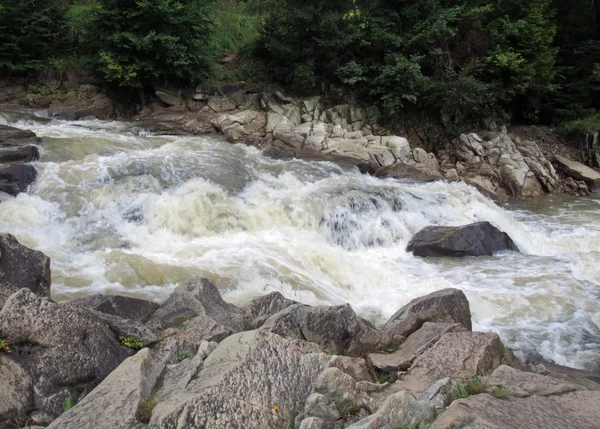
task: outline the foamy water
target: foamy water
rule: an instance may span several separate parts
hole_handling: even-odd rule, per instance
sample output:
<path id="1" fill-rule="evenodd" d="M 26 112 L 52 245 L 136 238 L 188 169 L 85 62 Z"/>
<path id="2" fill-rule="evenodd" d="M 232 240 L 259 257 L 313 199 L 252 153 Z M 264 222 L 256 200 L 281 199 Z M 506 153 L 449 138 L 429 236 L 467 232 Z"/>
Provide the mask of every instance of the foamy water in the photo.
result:
<path id="1" fill-rule="evenodd" d="M 412 184 L 363 176 L 356 169 L 325 162 L 281 161 L 264 158 L 257 149 L 229 144 L 214 137 L 155 137 L 126 123 L 93 121 L 69 122 L 44 119 L 21 113 L 0 113 L 0 122 L 31 129 L 43 138 L 41 161 L 35 164 L 40 174 L 30 193 L 4 199 L 0 206 L 0 231 L 11 232 L 24 244 L 42 251 L 52 258 L 53 297 L 63 300 L 93 293 L 123 293 L 159 301 L 164 300 L 177 284 L 197 274 L 214 279 L 228 300 L 240 304 L 259 294 L 277 290 L 288 297 L 309 304 L 338 304 L 348 302 L 364 317 L 380 323 L 413 298 L 447 287 L 463 289 L 470 301 L 476 329 L 496 331 L 517 352 L 533 350 L 558 363 L 592 369 L 600 368 L 600 199 L 588 198 L 558 198 L 500 208 L 469 185 L 444 183 Z M 404 251 L 413 233 L 428 225 L 460 225 L 485 219 L 510 234 L 524 253 L 502 253 L 490 258 L 440 259 L 422 260 Z"/>

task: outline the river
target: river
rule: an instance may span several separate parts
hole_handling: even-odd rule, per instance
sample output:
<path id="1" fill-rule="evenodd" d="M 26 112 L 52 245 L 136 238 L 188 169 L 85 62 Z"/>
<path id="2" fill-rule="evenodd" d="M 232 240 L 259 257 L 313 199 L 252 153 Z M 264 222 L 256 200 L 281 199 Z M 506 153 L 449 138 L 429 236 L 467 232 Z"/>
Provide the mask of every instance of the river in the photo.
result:
<path id="1" fill-rule="evenodd" d="M 70 122 L 44 119 L 44 112 L 0 112 L 0 123 L 30 129 L 43 138 L 37 180 L 28 194 L 0 197 L 0 231 L 13 233 L 23 244 L 42 251 L 52 259 L 53 298 L 67 300 L 93 293 L 130 295 L 161 302 L 180 283 L 197 274 L 214 279 L 228 301 L 241 304 L 258 295 L 277 290 L 289 298 L 312 305 L 350 303 L 361 316 L 380 323 L 413 298 L 450 286 L 463 290 L 471 303 L 475 330 L 495 331 L 520 355 L 533 351 L 556 363 L 600 371 L 600 198 L 548 197 L 540 201 L 499 206 L 465 184 L 440 182 L 417 184 L 362 176 L 355 167 L 343 167 L 328 162 L 284 161 L 265 158 L 257 148 L 228 144 L 217 136 L 199 137 L 154 136 L 130 123 L 95 121 Z M 458 225 L 485 220 L 510 234 L 523 253 L 502 253 L 492 257 L 420 259 L 404 251 L 412 235 L 427 225 Z"/>

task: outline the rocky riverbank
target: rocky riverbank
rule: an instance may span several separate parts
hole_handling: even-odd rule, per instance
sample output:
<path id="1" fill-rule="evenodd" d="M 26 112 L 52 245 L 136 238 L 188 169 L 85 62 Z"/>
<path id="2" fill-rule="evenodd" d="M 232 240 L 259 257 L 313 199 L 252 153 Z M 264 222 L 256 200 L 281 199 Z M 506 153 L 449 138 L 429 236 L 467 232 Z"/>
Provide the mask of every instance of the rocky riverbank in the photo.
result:
<path id="1" fill-rule="evenodd" d="M 578 195 L 586 195 L 599 189 L 600 173 L 570 158 L 571 152 L 565 145 L 561 153 L 554 153 L 554 149 L 542 150 L 534 140 L 525 137 L 522 129 L 515 135 L 491 122 L 487 130 L 458 136 L 452 143 L 436 155 L 427 152 L 406 138 L 409 134 L 394 135 L 378 123 L 377 108 L 346 104 L 330 106 L 320 97 L 292 98 L 278 91 L 269 92 L 239 83 L 225 86 L 199 86 L 192 92 L 169 86 L 155 86 L 154 100 L 145 107 L 137 106 L 138 113 L 131 118 L 141 127 L 158 134 L 194 134 L 222 133 L 229 142 L 249 144 L 263 149 L 266 156 L 284 159 L 294 157 L 354 164 L 362 170 L 378 177 L 424 181 L 439 180 L 462 181 L 475 187 L 485 195 L 497 201 L 505 201 L 511 198 L 534 198 L 545 193 L 561 192 Z M 5 86 L 0 93 L 0 108 L 20 107 L 47 108 L 49 117 L 69 120 L 88 118 L 108 119 L 127 116 L 125 107 L 114 101 L 114 96 L 93 85 L 64 82 L 42 87 L 18 85 Z M 19 155 L 30 161 L 39 156 L 31 146 L 19 149 Z M 9 179 L 29 183 L 35 179 L 35 170 L 26 176 Z M 11 193 L 22 192 L 25 185 L 3 185 Z"/>
<path id="2" fill-rule="evenodd" d="M 241 307 L 224 302 L 214 282 L 199 276 L 181 284 L 163 304 L 119 296 L 95 295 L 69 302 L 55 303 L 50 296 L 50 260 L 41 253 L 22 246 L 11 235 L 0 235 L 0 342 L 0 427 L 13 428 L 31 425 L 55 429 L 182 428 L 436 428 L 571 428 L 594 427 L 600 419 L 600 376 L 547 363 L 519 361 L 494 333 L 472 332 L 469 302 L 459 289 L 445 289 L 414 300 L 397 311 L 386 323 L 378 327 L 358 316 L 350 306 L 312 307 L 287 299 L 277 292 L 258 297 Z"/>

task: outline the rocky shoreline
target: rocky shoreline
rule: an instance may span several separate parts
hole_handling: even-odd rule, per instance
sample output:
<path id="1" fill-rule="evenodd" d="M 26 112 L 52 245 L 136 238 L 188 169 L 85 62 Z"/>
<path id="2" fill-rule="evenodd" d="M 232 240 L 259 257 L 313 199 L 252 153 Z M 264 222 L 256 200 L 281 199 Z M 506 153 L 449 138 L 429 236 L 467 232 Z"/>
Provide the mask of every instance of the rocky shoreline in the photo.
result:
<path id="1" fill-rule="evenodd" d="M 95 295 L 69 302 L 53 302 L 50 291 L 50 260 L 41 253 L 22 246 L 9 234 L 0 234 L 0 397 L 0 428 L 47 427 L 52 429 L 187 428 L 297 428 L 306 429 L 353 428 L 432 428 L 593 428 L 600 419 L 600 375 L 546 363 L 519 361 L 495 333 L 472 332 L 470 306 L 462 290 L 446 289 L 415 299 L 400 309 L 384 324 L 378 327 L 359 317 L 349 305 L 313 307 L 287 299 L 277 292 L 255 298 L 242 307 L 224 302 L 214 282 L 199 276 L 181 284 L 162 305 L 129 297 Z"/>
<path id="2" fill-rule="evenodd" d="M 394 135 L 378 123 L 377 108 L 349 104 L 329 106 L 319 97 L 293 98 L 276 91 L 272 93 L 238 83 L 224 86 L 198 86 L 192 93 L 168 86 L 155 87 L 154 101 L 145 107 L 137 106 L 138 113 L 131 118 L 138 127 L 159 134 L 191 135 L 221 133 L 230 143 L 243 143 L 263 149 L 265 156 L 281 159 L 301 158 L 357 165 L 361 171 L 378 177 L 425 181 L 440 180 L 461 181 L 475 187 L 486 196 L 496 201 L 534 198 L 547 193 L 560 192 L 575 195 L 585 195 L 600 191 L 600 175 L 597 171 L 569 158 L 568 154 L 543 152 L 535 141 L 517 136 L 490 121 L 486 131 L 461 135 L 436 156 L 410 143 L 406 137 Z M 60 119 L 113 118 L 123 115 L 126 110 L 101 89 L 92 85 L 66 82 L 52 95 L 30 94 L 24 86 L 5 87 L 0 95 L 0 108 L 15 107 L 48 108 L 48 116 Z M 35 179 L 34 171 L 27 177 L 8 178 L 26 185 L 2 185 L 13 195 Z M 24 162 L 35 160 L 39 154 L 27 146 L 21 150 Z M 14 151 L 15 143 L 0 134 L 0 145 L 10 147 L 1 149 Z"/>

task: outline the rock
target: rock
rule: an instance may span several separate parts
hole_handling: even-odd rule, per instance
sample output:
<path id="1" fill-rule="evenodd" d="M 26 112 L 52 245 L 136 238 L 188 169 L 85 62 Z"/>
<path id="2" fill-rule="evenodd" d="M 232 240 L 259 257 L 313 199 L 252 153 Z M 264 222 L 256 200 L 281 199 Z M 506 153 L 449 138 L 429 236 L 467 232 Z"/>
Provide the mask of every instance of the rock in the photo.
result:
<path id="1" fill-rule="evenodd" d="M 382 167 L 385 167 L 393 164 L 396 160 L 393 155 L 391 151 L 387 150 L 384 150 L 379 153 L 374 153 L 373 156 L 378 165 Z"/>
<path id="2" fill-rule="evenodd" d="M 437 342 L 444 333 L 466 330 L 461 324 L 441 323 L 435 323 L 427 322 L 418 330 L 409 336 L 407 340 L 395 351 L 391 353 L 369 353 L 368 358 L 372 366 L 382 371 L 390 372 L 402 370 L 407 370 L 412 364 L 414 360 Z"/>
<path id="3" fill-rule="evenodd" d="M 456 227 L 427 227 L 414 235 L 408 245 L 407 250 L 420 257 L 453 257 L 476 256 L 490 256 L 497 252 L 505 250 L 519 251 L 518 247 L 506 233 L 499 230 L 488 222 L 479 222 L 473 224 Z"/>
<path id="4" fill-rule="evenodd" d="M 307 398 L 304 411 L 306 415 L 320 418 L 326 421 L 336 421 L 342 417 L 336 407 L 336 405 L 329 397 L 319 393 L 313 393 Z"/>
<path id="5" fill-rule="evenodd" d="M 560 395 L 566 393 L 584 389 L 581 385 L 568 383 L 558 379 L 542 375 L 520 371 L 505 365 L 500 365 L 487 380 L 488 390 L 493 390 L 496 388 L 505 388 L 509 390 L 511 397 L 545 396 Z"/>
<path id="6" fill-rule="evenodd" d="M 287 104 L 278 104 L 271 102 L 268 107 L 270 111 L 286 118 L 294 125 L 292 126 L 298 126 L 302 123 L 301 119 L 302 115 L 301 110 L 297 105 L 289 103 Z"/>
<path id="7" fill-rule="evenodd" d="M 273 137 L 281 141 L 286 145 L 294 149 L 299 149 L 303 146 L 305 139 L 302 135 L 298 134 L 292 130 L 285 128 L 276 127 L 273 131 Z"/>
<path id="8" fill-rule="evenodd" d="M 149 400 L 153 385 L 162 370 L 161 365 L 154 369 L 149 362 L 150 349 L 143 349 L 134 356 L 128 358 L 97 387 L 70 410 L 63 414 L 50 425 L 47 429 L 79 429 L 84 428 L 105 429 L 141 429 L 148 426 L 139 421 L 137 414 L 143 403 Z"/>
<path id="9" fill-rule="evenodd" d="M 363 405 L 362 401 L 363 397 L 356 389 L 356 380 L 335 367 L 329 367 L 322 372 L 314 382 L 314 391 L 328 398 L 334 403 L 337 410 L 343 415 L 347 415 L 352 412 L 354 408 L 358 407 Z"/>
<path id="10" fill-rule="evenodd" d="M 320 101 L 320 97 L 318 96 L 314 96 L 303 100 L 302 103 L 303 103 L 304 109 L 307 113 L 313 115 Z"/>
<path id="11" fill-rule="evenodd" d="M 343 372 L 349 375 L 358 382 L 363 381 L 372 382 L 372 377 L 369 371 L 367 364 L 363 358 L 355 358 L 347 356 L 333 356 L 329 362 L 327 367 L 335 367 L 339 369 Z"/>
<path id="12" fill-rule="evenodd" d="M 409 156 L 411 152 L 409 141 L 405 137 L 391 136 L 382 136 L 382 145 L 388 147 L 392 151 L 394 155 L 397 159 L 401 159 L 405 158 Z"/>
<path id="13" fill-rule="evenodd" d="M 489 375 L 502 364 L 514 366 L 520 366 L 519 362 L 510 351 L 506 349 L 496 333 L 465 332 L 445 333 L 435 344 L 416 359 L 406 375 L 402 377 L 398 383 L 410 391 L 421 392 L 434 382 L 446 377 L 459 378 L 467 378 L 477 375 Z"/>
<path id="14" fill-rule="evenodd" d="M 29 165 L 11 165 L 9 166 L 0 167 L 0 191 L 5 192 L 11 195 L 15 196 L 22 192 L 27 191 L 28 187 L 37 179 L 37 172 L 33 166 Z"/>
<path id="15" fill-rule="evenodd" d="M 487 394 L 480 394 L 456 401 L 431 425 L 430 429 L 537 429 L 561 428 L 566 429 L 597 428 L 600 420 L 600 392 L 594 391 L 578 391 L 562 395 L 545 397 L 535 396 L 522 399 L 497 399 Z"/>
<path id="16" fill-rule="evenodd" d="M 34 146 L 28 145 L 29 146 L 24 146 L 12 148 L 0 148 L 0 163 L 25 162 L 31 162 L 35 161 L 39 159 L 39 152 L 38 148 Z"/>
<path id="17" fill-rule="evenodd" d="M 374 414 L 362 420 L 347 427 L 349 429 L 369 429 L 392 428 L 417 427 L 422 423 L 428 423 L 434 420 L 436 416 L 436 409 L 427 402 L 419 400 L 409 392 L 403 391 L 391 395 L 387 398 L 379 410 Z"/>
<path id="18" fill-rule="evenodd" d="M 202 369 L 184 390 L 175 390 L 168 400 L 160 403 L 154 409 L 149 427 L 164 429 L 169 428 L 209 427 L 213 429 L 240 427 L 248 429 L 260 429 L 283 426 L 287 422 L 293 421 L 296 410 L 301 409 L 310 392 L 312 383 L 323 369 L 326 359 L 317 346 L 303 341 L 286 339 L 266 332 L 251 331 L 233 335 L 221 342 L 204 362 Z"/>
<path id="19" fill-rule="evenodd" d="M 18 364 L 13 361 L 11 354 L 0 352 L 0 421 L 13 421 L 29 413 L 33 408 L 33 381 L 29 374 Z"/>
<path id="20" fill-rule="evenodd" d="M 260 330 L 278 334 L 287 338 L 295 338 L 313 342 L 333 353 L 354 356 L 360 355 L 366 351 L 379 348 L 390 341 L 384 333 L 374 328 L 358 317 L 349 304 L 339 306 L 325 307 L 311 307 L 298 304 L 290 306 L 269 318 Z"/>
<path id="21" fill-rule="evenodd" d="M 40 298 L 27 289 L 22 289 L 9 297 L 0 313 L 0 336 L 14 340 L 10 356 L 33 377 L 34 383 L 33 390 L 36 409 L 54 417 L 62 414 L 64 401 L 70 396 L 77 400 L 95 387 L 129 355 L 129 350 L 121 346 L 110 329 L 87 310 L 72 304 L 56 304 L 45 298 Z"/>
<path id="22" fill-rule="evenodd" d="M 597 171 L 578 162 L 571 160 L 559 155 L 555 155 L 554 160 L 558 165 L 560 169 L 564 171 L 565 174 L 577 180 L 582 180 L 593 187 L 597 187 L 600 183 L 600 175 Z"/>
<path id="23" fill-rule="evenodd" d="M 290 160 L 296 158 L 296 153 L 284 150 L 277 147 L 271 147 L 263 150 L 263 156 L 271 159 L 280 160 Z"/>
<path id="24" fill-rule="evenodd" d="M 327 429 L 327 425 L 325 421 L 322 419 L 318 417 L 309 417 L 301 421 L 299 428 L 302 429 Z"/>
<path id="25" fill-rule="evenodd" d="M 234 110 L 238 107 L 227 97 L 212 97 L 208 99 L 207 106 L 215 112 L 218 113 Z"/>
<path id="26" fill-rule="evenodd" d="M 268 318 L 290 306 L 297 304 L 299 304 L 295 301 L 287 299 L 279 292 L 272 292 L 272 293 L 254 298 L 247 304 L 243 308 L 249 320 L 249 324 L 246 326 L 250 329 L 255 329 L 263 325 Z"/>
<path id="27" fill-rule="evenodd" d="M 142 322 L 146 322 L 158 308 L 160 304 L 140 299 L 123 296 L 113 295 L 99 295 L 99 294 L 71 301 L 71 303 L 111 315 L 117 316 L 123 319 L 130 319 Z"/>
<path id="28" fill-rule="evenodd" d="M 51 278 L 50 259 L 41 252 L 27 248 L 19 243 L 15 237 L 9 234 L 0 234 L 0 310 L 6 299 L 15 292 L 22 288 L 26 288 L 38 295 L 44 297 L 50 297 Z"/>
<path id="29" fill-rule="evenodd" d="M 492 182 L 487 177 L 477 176 L 472 178 L 463 178 L 463 181 L 467 184 L 476 188 L 480 193 L 494 201 L 503 201 L 507 199 L 497 193 L 495 188 Z"/>
<path id="30" fill-rule="evenodd" d="M 17 128 L 5 125 L 0 124 L 0 146 L 2 147 L 21 146 L 41 143 L 42 140 L 36 136 L 36 134 L 29 130 L 24 130 Z"/>
<path id="31" fill-rule="evenodd" d="M 374 176 L 381 178 L 386 178 L 405 179 L 417 182 L 429 182 L 441 179 L 441 175 L 429 173 L 408 164 L 401 162 L 397 162 L 388 166 L 380 168 L 375 172 Z"/>
<path id="32" fill-rule="evenodd" d="M 154 331 L 136 320 L 126 319 L 113 315 L 94 310 L 89 311 L 97 317 L 97 318 L 105 322 L 108 327 L 119 337 L 132 338 L 140 339 L 144 347 L 150 346 L 158 341 L 158 337 Z"/>
<path id="33" fill-rule="evenodd" d="M 272 112 L 267 112 L 267 119 L 266 132 L 269 133 L 273 132 L 275 128 L 284 128 L 291 129 L 295 127 L 294 123 L 284 116 L 280 114 Z"/>
<path id="34" fill-rule="evenodd" d="M 469 303 L 465 295 L 461 290 L 448 288 L 414 299 L 395 313 L 384 325 L 384 329 L 391 330 L 398 335 L 406 337 L 417 331 L 423 326 L 425 322 L 446 323 L 458 323 L 468 330 L 472 330 L 471 315 Z"/>
<path id="35" fill-rule="evenodd" d="M 98 88 L 94 85 L 84 84 L 85 85 L 80 85 L 78 89 L 78 93 L 83 97 L 90 99 L 91 99 L 96 96 L 98 92 Z"/>

